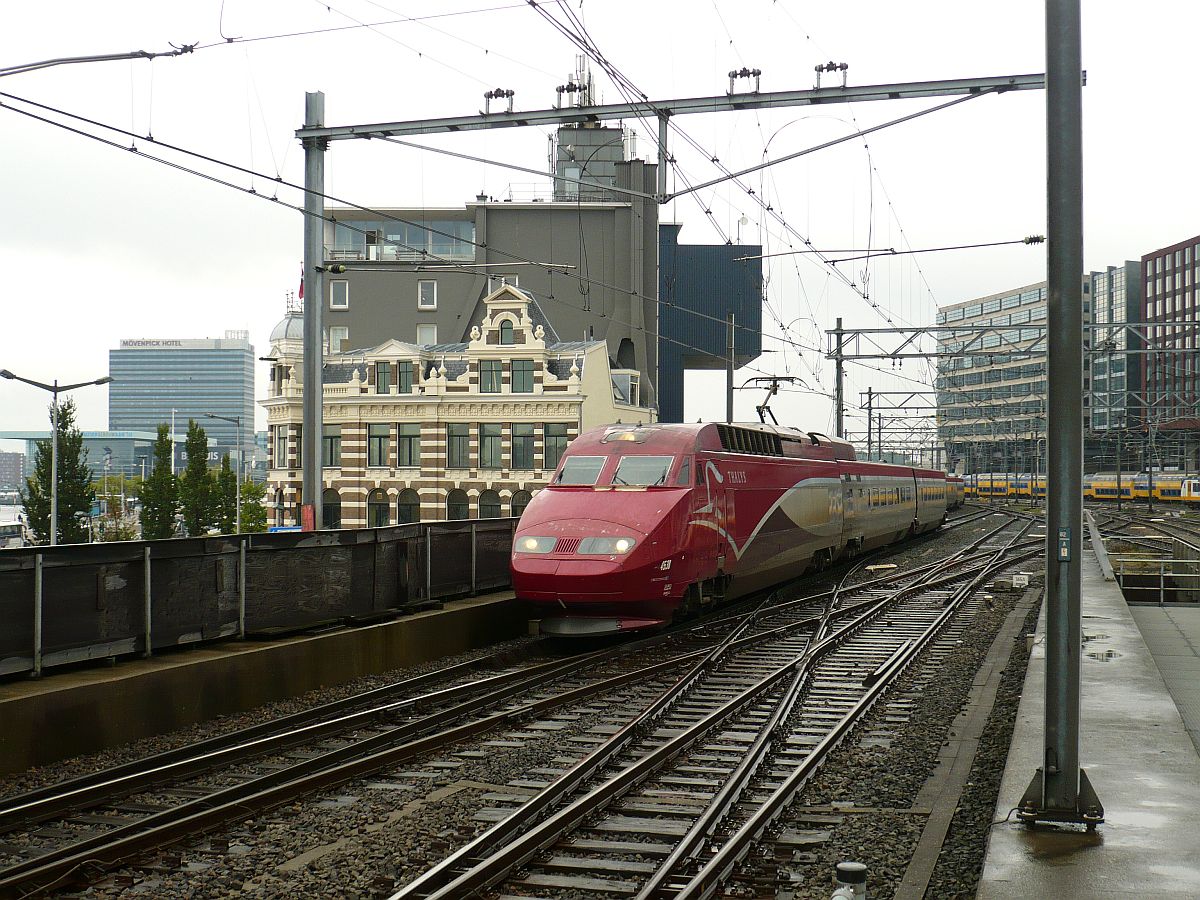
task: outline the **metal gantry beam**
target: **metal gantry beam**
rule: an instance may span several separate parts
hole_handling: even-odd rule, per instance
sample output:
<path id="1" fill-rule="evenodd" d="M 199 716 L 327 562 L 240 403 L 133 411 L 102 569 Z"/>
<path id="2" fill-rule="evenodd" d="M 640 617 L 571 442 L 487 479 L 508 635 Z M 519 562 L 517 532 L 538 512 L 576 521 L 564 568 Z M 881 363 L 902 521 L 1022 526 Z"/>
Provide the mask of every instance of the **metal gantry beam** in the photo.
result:
<path id="1" fill-rule="evenodd" d="M 941 359 L 969 356 L 1046 355 L 1047 324 L 1010 325 L 945 325 L 880 328 L 845 328 L 827 330 L 826 358 L 833 359 L 838 355 L 844 360 L 887 359 Z M 1091 339 L 1103 331 L 1106 337 L 1121 333 L 1138 342 L 1140 346 L 1120 349 L 1114 355 L 1149 355 L 1161 353 L 1195 353 L 1196 349 L 1174 346 L 1174 343 L 1192 334 L 1200 334 L 1200 322 L 1167 322 L 1083 323 L 1081 329 Z M 1081 352 L 1095 355 L 1108 353 L 1093 343 Z M 936 350 L 922 349 L 922 342 L 935 341 Z M 1150 329 L 1160 329 L 1164 335 L 1151 337 Z"/>
<path id="2" fill-rule="evenodd" d="M 460 116 L 329 127 L 306 125 L 295 133 L 298 139 L 317 138 L 328 140 L 366 139 L 376 137 L 397 137 L 515 127 L 529 127 L 592 123 L 641 117 L 657 117 L 662 124 L 660 139 L 665 138 L 665 121 L 673 116 L 705 113 L 747 111 L 775 108 L 902 99 L 913 99 L 992 92 L 997 93 L 1044 89 L 1046 77 L 1041 73 L 1018 75 L 780 91 L 774 92 L 753 92 L 679 99 L 648 100 L 629 103 L 577 106 L 524 111 L 500 111 Z"/>

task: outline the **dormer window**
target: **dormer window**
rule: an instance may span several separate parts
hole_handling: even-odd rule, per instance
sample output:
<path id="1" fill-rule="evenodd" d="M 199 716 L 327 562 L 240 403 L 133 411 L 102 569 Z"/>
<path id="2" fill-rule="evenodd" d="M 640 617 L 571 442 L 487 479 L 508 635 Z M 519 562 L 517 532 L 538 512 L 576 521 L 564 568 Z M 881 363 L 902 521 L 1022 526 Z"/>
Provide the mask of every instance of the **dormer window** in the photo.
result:
<path id="1" fill-rule="evenodd" d="M 512 321 L 506 319 L 501 322 L 499 327 L 500 345 L 513 345 L 515 341 L 514 336 L 514 327 Z"/>

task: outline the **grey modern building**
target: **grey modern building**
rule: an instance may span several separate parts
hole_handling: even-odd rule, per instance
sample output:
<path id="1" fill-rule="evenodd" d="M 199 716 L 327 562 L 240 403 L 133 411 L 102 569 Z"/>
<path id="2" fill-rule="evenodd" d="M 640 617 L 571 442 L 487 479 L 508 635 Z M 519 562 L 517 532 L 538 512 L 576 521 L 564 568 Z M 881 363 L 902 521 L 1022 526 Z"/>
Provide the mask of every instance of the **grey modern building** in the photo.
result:
<path id="1" fill-rule="evenodd" d="M 386 337 L 427 347 L 468 341 L 470 325 L 483 315 L 483 298 L 504 283 L 528 292 L 562 340 L 605 340 L 612 369 L 638 372 L 638 405 L 655 408 L 664 422 L 682 419 L 684 369 L 724 367 L 726 354 L 725 314 L 732 309 L 738 318 L 736 364 L 742 367 L 760 354 L 762 262 L 734 260 L 762 252 L 758 247 L 745 245 L 679 245 L 679 225 L 658 226 L 656 167 L 635 158 L 634 136 L 626 129 L 584 125 L 559 128 L 552 143 L 553 189 L 549 196 L 500 199 L 480 195 L 459 209 L 326 209 L 325 260 L 335 270 L 326 275 L 323 299 L 326 344 L 330 353 L 376 345 Z"/>
<path id="2" fill-rule="evenodd" d="M 21 453 L 0 451 L 0 490 L 13 490 L 22 486 L 24 479 L 24 463 L 25 455 Z"/>
<path id="3" fill-rule="evenodd" d="M 1044 331 L 1047 318 L 1047 287 L 1044 281 L 939 308 L 936 324 L 963 329 L 959 332 L 942 332 L 938 338 L 937 427 L 952 471 L 971 473 L 988 472 L 1033 472 L 1042 453 L 1048 425 L 1046 407 L 1047 372 Z M 1091 428 L 1090 375 L 1090 332 L 1084 332 L 1084 431 Z M 1091 278 L 1082 279 L 1080 300 L 1085 324 L 1092 320 Z"/>
<path id="4" fill-rule="evenodd" d="M 326 274 L 323 302 L 329 352 L 376 345 L 386 337 L 426 346 L 469 341 L 469 328 L 484 315 L 483 298 L 502 284 L 517 286 L 534 298 L 562 338 L 606 340 L 614 368 L 640 371 L 641 406 L 657 405 L 658 306 L 657 301 L 658 206 L 654 199 L 656 167 L 637 159 L 610 159 L 613 148 L 621 156 L 622 129 L 581 128 L 559 130 L 559 171 L 568 179 L 605 159 L 601 172 L 611 172 L 612 185 L 569 182 L 578 191 L 524 201 L 498 200 L 480 195 L 462 208 L 361 210 L 328 208 L 323 252 L 329 265 L 345 265 L 345 272 Z M 586 135 L 602 152 L 572 162 L 572 147 Z"/>
<path id="5" fill-rule="evenodd" d="M 1141 402 L 1143 354 L 1137 352 L 1143 347 L 1139 329 L 1132 330 L 1120 326 L 1125 323 L 1142 321 L 1142 291 L 1141 264 L 1137 261 L 1127 261 L 1121 266 L 1109 266 L 1104 272 L 1091 272 L 1093 318 L 1096 325 L 1113 325 L 1113 328 L 1096 328 L 1093 335 L 1091 427 L 1098 432 L 1107 432 L 1115 429 L 1137 427 L 1145 418 Z"/>
<path id="6" fill-rule="evenodd" d="M 174 415 L 176 440 L 181 445 L 189 419 L 194 419 L 204 428 L 209 439 L 211 462 L 217 462 L 223 453 L 233 451 L 237 444 L 237 426 L 232 422 L 207 417 L 207 413 L 231 419 L 241 418 L 243 447 L 248 461 L 254 444 L 254 350 L 245 331 L 228 331 L 223 339 L 123 339 L 118 349 L 110 350 L 109 425 L 112 430 L 155 433 L 159 424 L 170 424 Z"/>

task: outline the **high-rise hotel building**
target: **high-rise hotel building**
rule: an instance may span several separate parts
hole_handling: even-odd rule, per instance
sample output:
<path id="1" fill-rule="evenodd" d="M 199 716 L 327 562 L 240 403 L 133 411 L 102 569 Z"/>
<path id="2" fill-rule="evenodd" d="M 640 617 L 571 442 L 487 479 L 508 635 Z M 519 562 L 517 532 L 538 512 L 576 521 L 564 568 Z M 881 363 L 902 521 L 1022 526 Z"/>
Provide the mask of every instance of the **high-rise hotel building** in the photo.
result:
<path id="1" fill-rule="evenodd" d="M 190 417 L 202 426 L 209 438 L 210 463 L 215 463 L 223 453 L 230 452 L 237 446 L 237 424 L 220 419 L 208 418 L 208 414 L 241 420 L 243 448 L 254 448 L 254 350 L 245 331 L 227 331 L 223 339 L 122 339 L 119 348 L 110 350 L 109 372 L 114 380 L 109 386 L 109 429 L 154 432 L 159 424 L 172 422 L 173 409 L 177 437 L 183 437 Z"/>

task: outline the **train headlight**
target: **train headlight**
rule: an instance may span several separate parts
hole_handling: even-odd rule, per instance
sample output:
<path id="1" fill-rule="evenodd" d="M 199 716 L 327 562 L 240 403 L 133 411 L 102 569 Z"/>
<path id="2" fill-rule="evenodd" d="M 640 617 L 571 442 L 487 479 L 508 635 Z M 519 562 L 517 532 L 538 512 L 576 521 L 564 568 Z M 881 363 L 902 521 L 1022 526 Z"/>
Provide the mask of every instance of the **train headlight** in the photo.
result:
<path id="1" fill-rule="evenodd" d="M 522 553 L 549 553 L 553 551 L 557 542 L 557 538 L 551 537 L 538 537 L 529 536 L 519 538 L 514 545 L 514 551 Z"/>
<path id="2" fill-rule="evenodd" d="M 636 540 L 631 537 L 595 537 L 583 539 L 578 549 L 578 553 L 593 555 L 622 555 L 627 553 L 636 545 Z"/>

